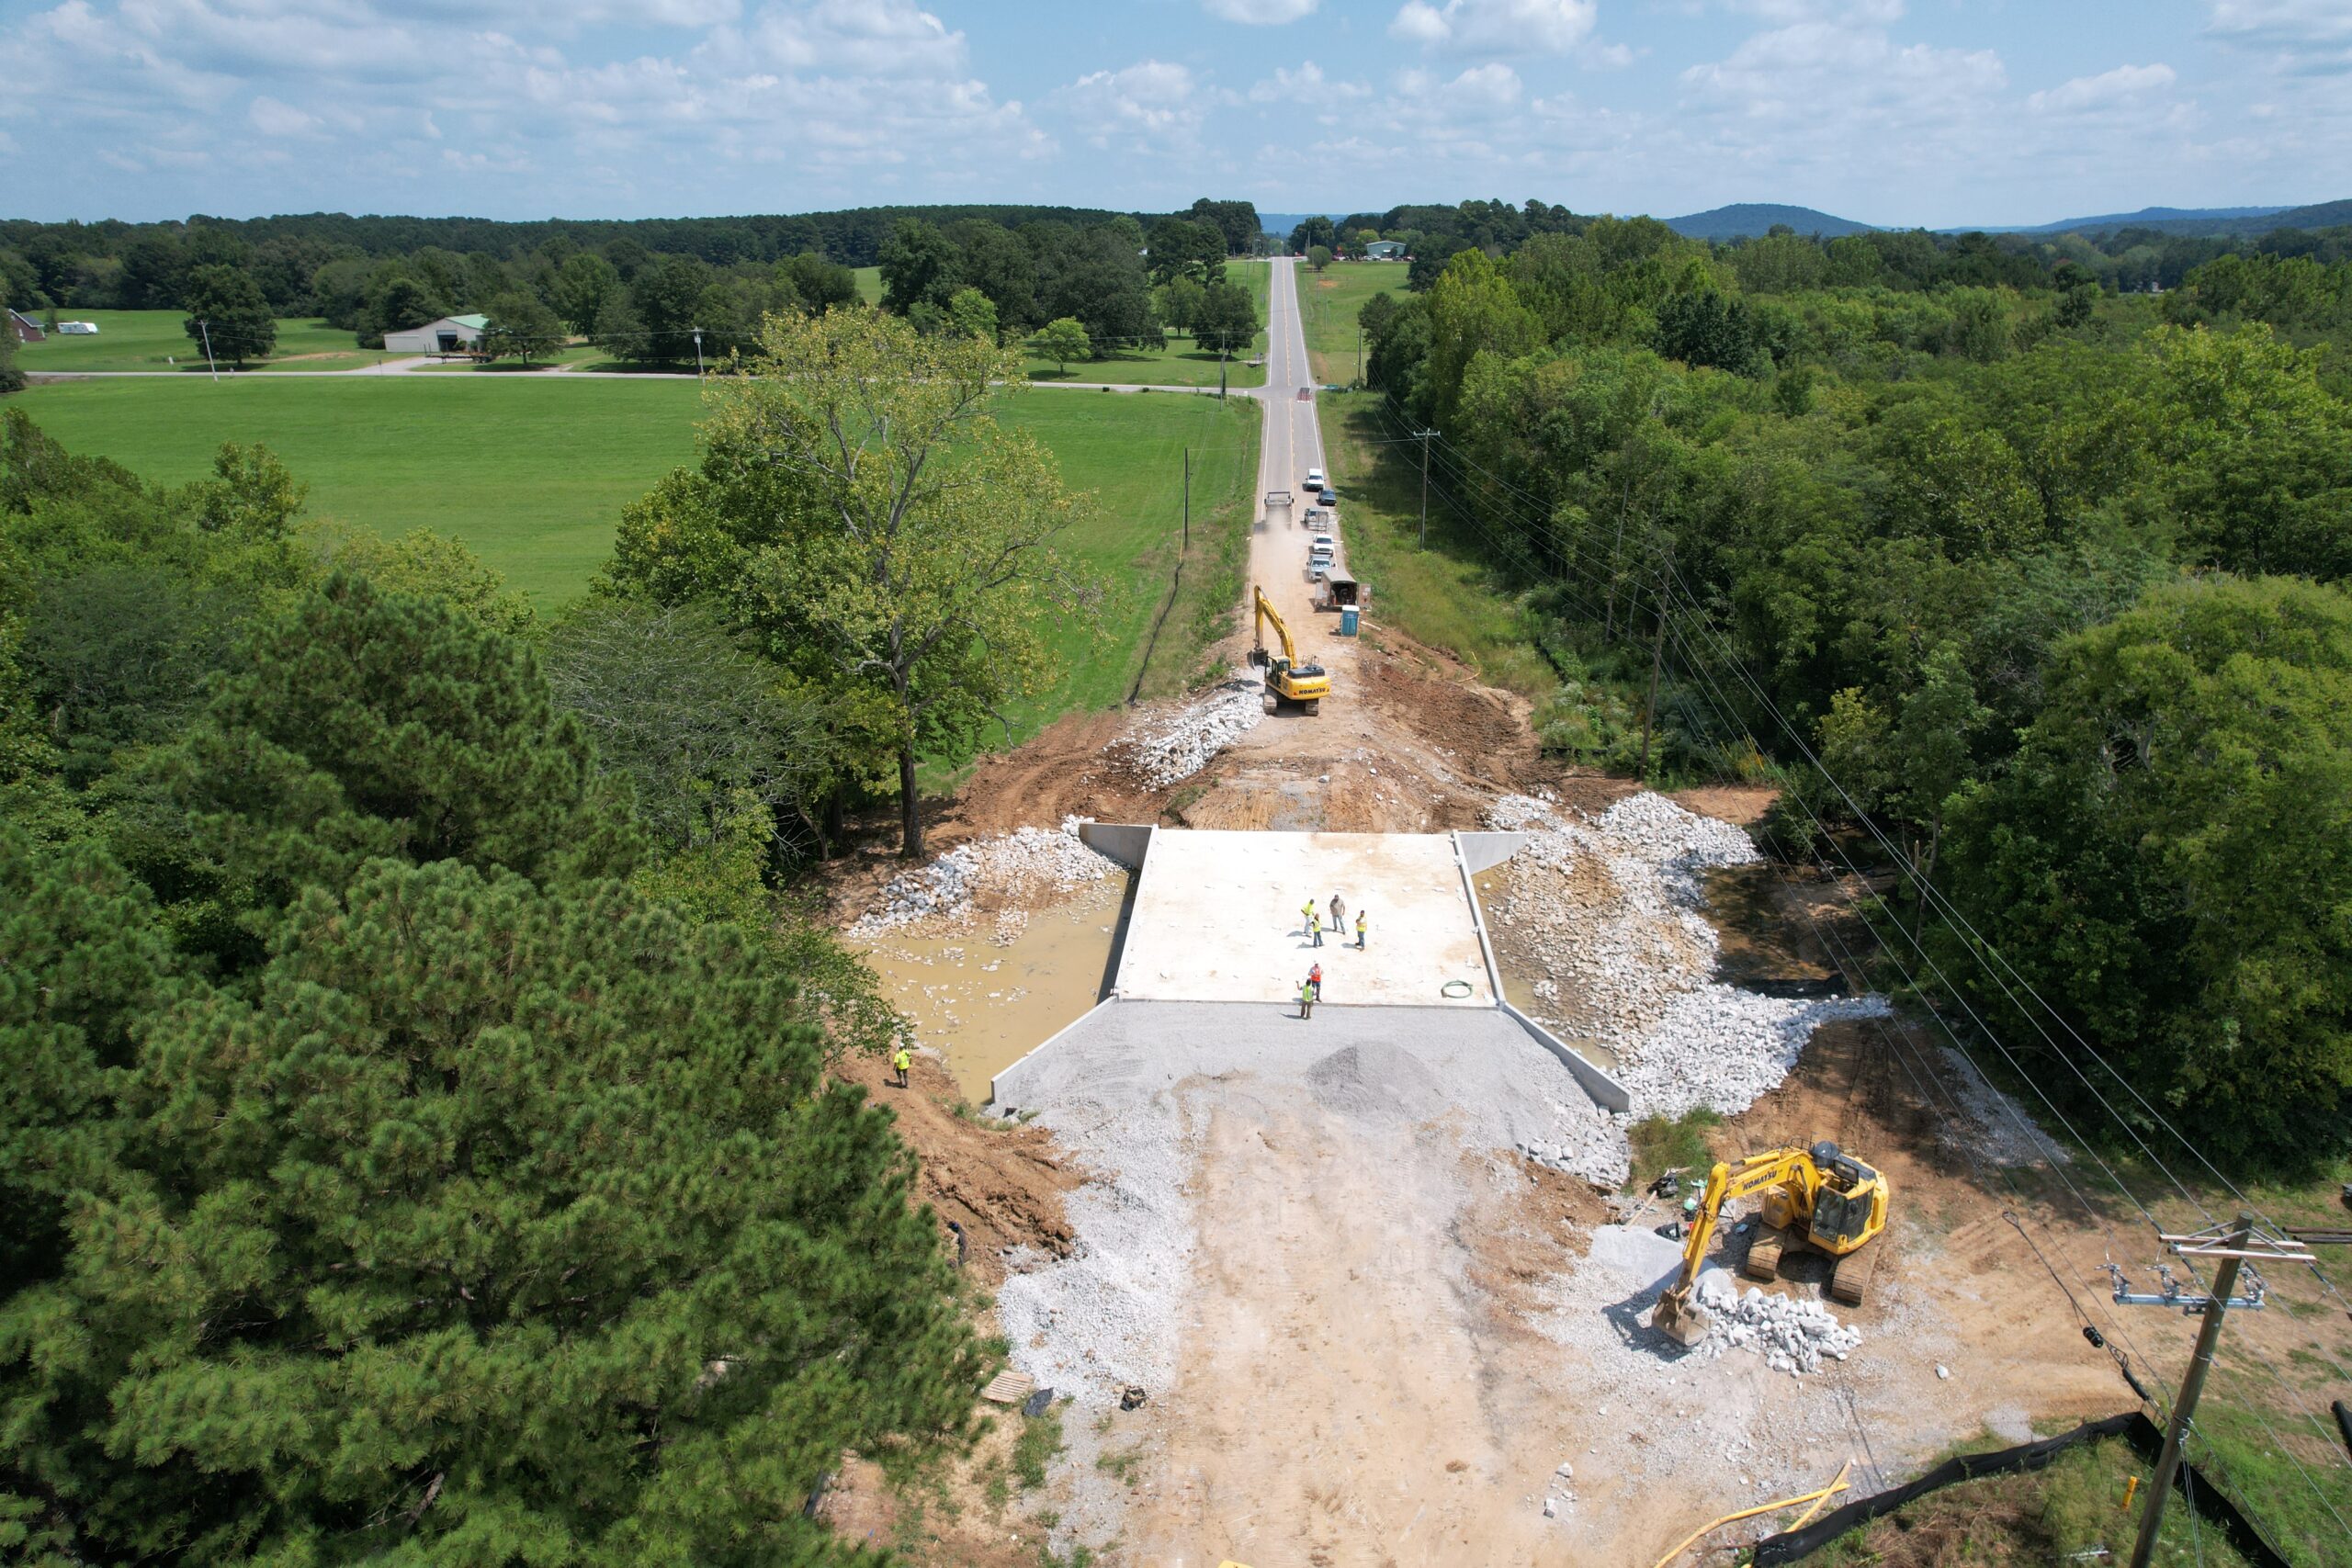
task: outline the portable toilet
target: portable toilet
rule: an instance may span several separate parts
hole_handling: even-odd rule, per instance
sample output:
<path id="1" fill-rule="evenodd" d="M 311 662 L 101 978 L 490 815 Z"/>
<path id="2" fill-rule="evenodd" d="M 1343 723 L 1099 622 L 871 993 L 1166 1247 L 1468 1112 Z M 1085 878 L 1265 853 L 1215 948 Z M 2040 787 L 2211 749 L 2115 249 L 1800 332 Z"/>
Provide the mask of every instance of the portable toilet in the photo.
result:
<path id="1" fill-rule="evenodd" d="M 1359 611 L 1354 605 L 1342 606 L 1340 614 L 1340 635 L 1349 637 L 1358 636 L 1359 626 Z"/>

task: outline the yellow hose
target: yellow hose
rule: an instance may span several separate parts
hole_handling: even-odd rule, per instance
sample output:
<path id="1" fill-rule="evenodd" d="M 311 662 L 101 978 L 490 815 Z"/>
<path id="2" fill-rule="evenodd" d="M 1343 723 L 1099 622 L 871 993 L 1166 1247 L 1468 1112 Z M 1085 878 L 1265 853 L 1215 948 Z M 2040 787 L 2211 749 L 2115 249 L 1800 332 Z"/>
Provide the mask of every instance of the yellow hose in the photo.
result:
<path id="1" fill-rule="evenodd" d="M 1821 1489 L 1726 1515 L 1693 1531 L 1657 1561 L 1655 1568 L 1666 1568 L 1687 1549 L 1702 1537 L 1727 1524 L 1799 1504 L 1812 1505 L 1789 1529 L 1800 1528 L 1809 1520 L 1829 1496 L 1847 1488 L 1846 1477 L 1851 1462 L 1849 1458 L 1829 1484 Z"/>

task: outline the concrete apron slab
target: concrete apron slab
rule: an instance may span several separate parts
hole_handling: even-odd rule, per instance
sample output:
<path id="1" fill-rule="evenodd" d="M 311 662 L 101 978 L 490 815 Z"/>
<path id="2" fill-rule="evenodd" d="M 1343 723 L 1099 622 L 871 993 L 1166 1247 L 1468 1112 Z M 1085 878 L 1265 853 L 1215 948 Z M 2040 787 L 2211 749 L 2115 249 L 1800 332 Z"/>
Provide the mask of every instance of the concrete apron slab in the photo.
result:
<path id="1" fill-rule="evenodd" d="M 1150 840 L 1113 991 L 1124 1000 L 1294 1003 L 1311 965 L 1323 964 L 1325 999 L 1337 1004 L 1493 1009 L 1499 1000 L 1452 835 L 1158 829 Z M 1329 900 L 1336 892 L 1347 908 L 1344 931 L 1329 930 Z M 1302 907 L 1311 901 L 1327 929 L 1317 948 Z M 1368 945 L 1353 947 L 1353 917 L 1360 908 L 1368 915 Z"/>

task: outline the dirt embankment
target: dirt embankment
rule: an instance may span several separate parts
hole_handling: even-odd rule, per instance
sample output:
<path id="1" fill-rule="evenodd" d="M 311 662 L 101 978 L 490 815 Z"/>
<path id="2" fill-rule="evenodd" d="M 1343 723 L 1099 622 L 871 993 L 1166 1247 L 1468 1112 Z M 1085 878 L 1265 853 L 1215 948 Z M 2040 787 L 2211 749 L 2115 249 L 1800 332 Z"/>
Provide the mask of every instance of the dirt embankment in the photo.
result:
<path id="1" fill-rule="evenodd" d="M 951 1220 L 965 1227 L 967 1268 L 983 1286 L 993 1289 L 1005 1277 L 1004 1253 L 1027 1247 L 1057 1256 L 1067 1253 L 1074 1239 L 1063 1212 L 1063 1198 L 1083 1177 L 1067 1168 L 1046 1131 L 957 1112 L 963 1098 L 955 1081 L 933 1056 L 916 1055 L 908 1089 L 898 1089 L 883 1059 L 850 1056 L 838 1068 L 841 1077 L 864 1087 L 896 1117 L 898 1131 L 920 1160 L 919 1195 L 935 1210 L 944 1227 Z"/>

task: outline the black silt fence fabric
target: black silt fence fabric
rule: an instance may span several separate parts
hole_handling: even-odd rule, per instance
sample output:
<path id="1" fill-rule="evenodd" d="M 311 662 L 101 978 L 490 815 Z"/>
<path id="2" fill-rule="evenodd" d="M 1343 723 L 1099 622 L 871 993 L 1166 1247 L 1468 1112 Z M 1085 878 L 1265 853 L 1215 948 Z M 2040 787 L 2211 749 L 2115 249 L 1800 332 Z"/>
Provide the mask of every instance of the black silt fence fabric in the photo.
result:
<path id="1" fill-rule="evenodd" d="M 1967 1455 L 1949 1461 L 1902 1486 L 1851 1502 L 1820 1517 L 1801 1529 L 1765 1538 L 1755 1547 L 1754 1568 L 1773 1568 L 1796 1562 L 1856 1529 L 1946 1486 L 1978 1477 L 2040 1470 L 2066 1450 L 2098 1439 L 2120 1437 L 2152 1464 L 2161 1450 L 2163 1434 L 2143 1413 L 2136 1411 L 2087 1423 L 2063 1435 L 1997 1451 Z M 2209 1478 L 2183 1459 L 2175 1489 L 2256 1568 L 2293 1568 Z"/>

